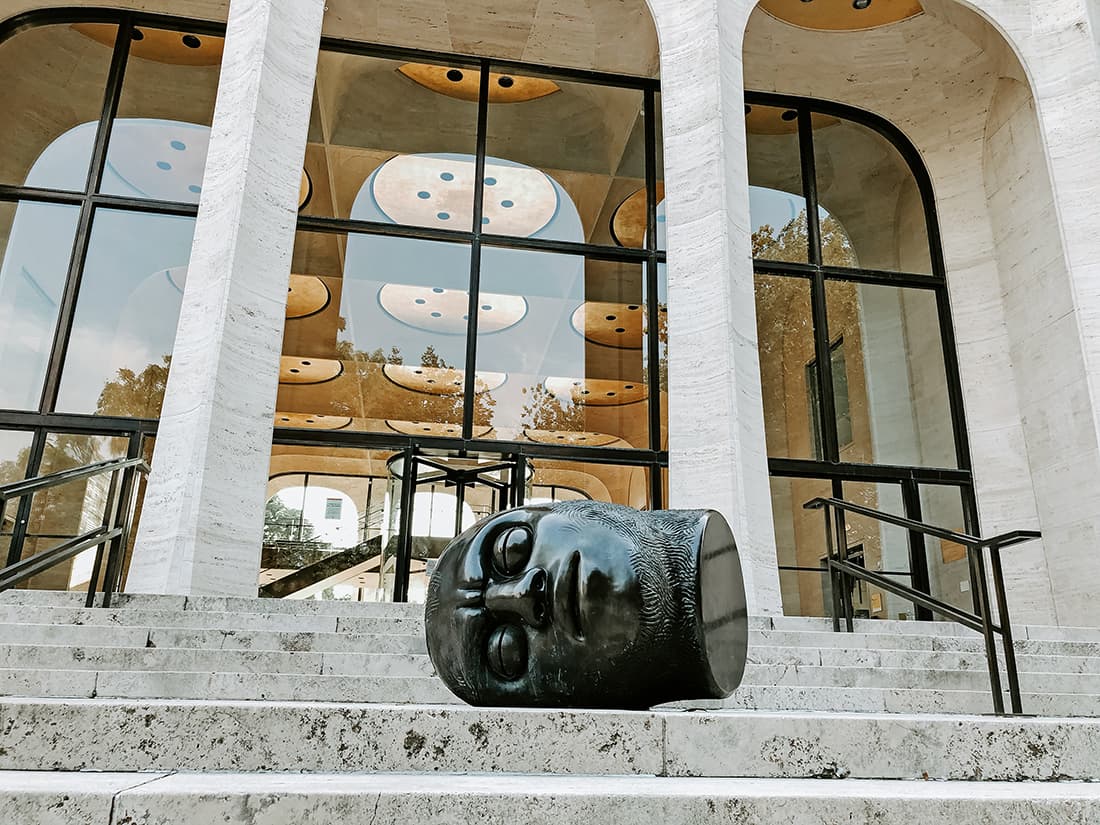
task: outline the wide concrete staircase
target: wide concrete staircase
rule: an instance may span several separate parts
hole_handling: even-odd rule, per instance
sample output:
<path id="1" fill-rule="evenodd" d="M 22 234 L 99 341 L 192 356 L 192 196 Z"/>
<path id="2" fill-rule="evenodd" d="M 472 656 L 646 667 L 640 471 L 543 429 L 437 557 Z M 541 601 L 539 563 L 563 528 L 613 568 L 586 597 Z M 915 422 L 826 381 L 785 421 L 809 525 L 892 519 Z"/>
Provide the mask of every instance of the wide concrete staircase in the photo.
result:
<path id="1" fill-rule="evenodd" d="M 458 704 L 434 675 L 424 647 L 419 606 L 247 599 L 122 596 L 115 608 L 85 610 L 79 594 L 7 591 L 0 604 L 0 822 L 132 825 L 139 823 L 274 823 L 629 822 L 709 822 L 823 824 L 1100 823 L 1100 723 L 1100 690 L 1100 630 L 1021 627 L 1017 643 L 1025 710 L 1038 718 L 979 717 L 992 708 L 981 638 L 955 624 L 858 622 L 856 634 L 835 634 L 823 619 L 753 618 L 747 683 L 724 703 L 684 702 L 648 713 L 477 709 Z"/>

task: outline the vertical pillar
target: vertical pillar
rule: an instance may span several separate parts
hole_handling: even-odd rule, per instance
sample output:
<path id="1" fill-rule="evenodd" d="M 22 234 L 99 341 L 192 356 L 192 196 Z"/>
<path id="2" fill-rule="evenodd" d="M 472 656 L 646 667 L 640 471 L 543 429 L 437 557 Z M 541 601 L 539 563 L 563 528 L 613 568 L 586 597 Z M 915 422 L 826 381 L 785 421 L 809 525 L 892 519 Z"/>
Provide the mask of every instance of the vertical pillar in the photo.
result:
<path id="1" fill-rule="evenodd" d="M 756 0 L 649 0 L 660 35 L 668 239 L 670 507 L 714 509 L 726 515 L 739 546 L 750 613 L 759 614 L 782 613 L 766 452 L 755 312 L 744 122 L 741 44 L 744 26 Z"/>
<path id="2" fill-rule="evenodd" d="M 325 0 L 232 0 L 206 169 L 170 373 L 140 528 L 126 587 L 131 592 L 256 596 L 264 504 L 295 219 Z"/>

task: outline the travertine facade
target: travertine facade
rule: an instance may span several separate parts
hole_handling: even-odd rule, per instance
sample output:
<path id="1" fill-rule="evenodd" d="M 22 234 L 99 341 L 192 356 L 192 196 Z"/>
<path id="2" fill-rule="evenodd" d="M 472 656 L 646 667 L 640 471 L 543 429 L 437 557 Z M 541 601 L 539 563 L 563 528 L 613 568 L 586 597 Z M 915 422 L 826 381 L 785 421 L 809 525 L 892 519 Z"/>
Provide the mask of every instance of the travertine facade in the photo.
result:
<path id="1" fill-rule="evenodd" d="M 1013 550 L 1007 560 L 1012 606 L 1025 621 L 1100 625 L 1100 604 L 1092 592 L 1100 578 L 1100 498 L 1093 481 L 1100 476 L 1100 235 L 1093 226 L 1100 183 L 1100 58 L 1094 4 L 1085 0 L 924 0 L 924 14 L 896 25 L 852 35 L 798 30 L 754 9 L 754 0 L 650 0 L 651 22 L 642 3 L 575 4 L 445 0 L 423 3 L 330 0 L 323 10 L 323 33 L 352 39 L 636 74 L 661 73 L 668 230 L 670 505 L 717 508 L 728 517 L 741 545 L 754 612 L 781 611 L 758 356 L 743 108 L 745 88 L 842 102 L 880 115 L 900 127 L 919 152 L 933 180 L 949 283 L 978 504 L 985 534 L 1020 528 L 1041 528 L 1045 540 Z M 267 475 L 276 358 L 282 335 L 281 301 L 293 236 L 293 204 L 304 146 L 321 4 L 319 0 L 119 1 L 116 6 L 230 22 L 221 85 L 189 279 L 143 527 L 129 584 L 131 590 L 216 594 L 255 593 L 263 482 Z M 74 2 L 0 0 L 0 17 Z M 622 45 L 654 27 L 661 54 L 637 54 Z"/>

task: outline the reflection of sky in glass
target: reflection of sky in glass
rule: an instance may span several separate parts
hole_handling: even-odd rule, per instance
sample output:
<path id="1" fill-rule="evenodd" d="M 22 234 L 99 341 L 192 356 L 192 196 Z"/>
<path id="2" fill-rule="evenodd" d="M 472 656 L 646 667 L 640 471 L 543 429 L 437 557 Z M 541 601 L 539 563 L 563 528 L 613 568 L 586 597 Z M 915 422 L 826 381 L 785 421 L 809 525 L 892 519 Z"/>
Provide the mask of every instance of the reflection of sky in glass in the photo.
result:
<path id="1" fill-rule="evenodd" d="M 144 215 L 102 210 L 96 214 L 57 408 L 75 412 L 93 412 L 100 392 L 122 366 L 138 371 L 171 353 L 193 230 L 192 218 Z M 22 203 L 17 208 L 0 273 L 0 365 L 6 378 L 0 388 L 0 408 L 36 408 L 55 326 L 57 308 L 67 272 L 78 211 L 75 207 Z M 102 190 L 111 194 L 195 203 L 199 198 L 209 136 L 208 127 L 168 120 L 124 118 L 115 121 Z M 37 159 L 26 179 L 26 186 L 60 188 L 85 175 L 98 124 L 92 122 L 74 127 L 54 140 Z"/>
<path id="2" fill-rule="evenodd" d="M 342 336 L 362 351 L 397 346 L 408 363 L 417 362 L 428 344 L 451 366 L 462 368 L 465 356 L 465 334 L 447 335 L 398 320 L 382 309 L 378 295 L 386 283 L 466 292 L 469 278 L 469 248 L 465 245 L 380 236 L 352 235 L 348 241 L 341 313 L 348 323 Z M 524 297 L 530 308 L 521 322 L 491 335 L 493 343 L 479 358 L 478 369 L 502 372 L 523 371 L 551 373 L 564 364 L 583 372 L 583 339 L 568 325 L 571 312 L 584 301 L 582 258 L 484 247 L 482 252 L 481 292 Z M 385 180 L 385 164 L 365 183 L 354 204 L 351 218 L 394 224 L 393 215 L 413 214 L 413 221 L 448 186 L 467 177 L 464 169 L 473 165 L 472 155 L 416 155 L 439 182 L 439 191 L 413 173 L 402 204 L 393 201 L 402 194 L 391 187 L 374 189 L 375 180 Z M 523 209 L 518 192 L 507 189 L 510 179 L 529 192 L 537 190 L 538 180 L 554 200 L 553 208 L 532 211 L 531 236 L 583 242 L 583 228 L 577 210 L 563 188 L 539 170 L 490 157 L 488 169 L 514 169 L 517 173 L 511 178 L 487 176 L 486 198 L 514 204 L 500 209 Z M 482 312 L 493 312 L 491 303 L 482 306 Z M 454 326 L 465 320 L 465 311 Z"/>
<path id="3" fill-rule="evenodd" d="M 141 214 L 112 210 L 99 210 L 95 218 L 57 405 L 59 411 L 93 413 L 102 387 L 115 378 L 120 367 L 139 372 L 172 352 L 195 221 L 190 217 Z"/>
<path id="4" fill-rule="evenodd" d="M 115 121 L 101 189 L 108 194 L 192 203 L 198 203 L 209 140 L 209 127 L 176 121 L 136 118 L 120 118 Z M 54 140 L 36 161 L 27 178 L 25 185 L 46 188 L 63 188 L 77 176 L 87 174 L 87 159 L 94 143 L 97 123 L 91 122 L 74 127 Z"/>
<path id="5" fill-rule="evenodd" d="M 770 188 L 750 185 L 750 210 L 752 227 L 754 232 L 767 223 L 777 233 L 788 223 L 799 215 L 805 208 L 805 201 L 801 194 L 796 195 Z"/>
<path id="6" fill-rule="evenodd" d="M 37 409 L 55 327 L 58 307 L 66 278 L 79 212 L 77 207 L 23 202 L 17 205 L 0 271 L 0 376 L 0 408 L 17 409 Z"/>

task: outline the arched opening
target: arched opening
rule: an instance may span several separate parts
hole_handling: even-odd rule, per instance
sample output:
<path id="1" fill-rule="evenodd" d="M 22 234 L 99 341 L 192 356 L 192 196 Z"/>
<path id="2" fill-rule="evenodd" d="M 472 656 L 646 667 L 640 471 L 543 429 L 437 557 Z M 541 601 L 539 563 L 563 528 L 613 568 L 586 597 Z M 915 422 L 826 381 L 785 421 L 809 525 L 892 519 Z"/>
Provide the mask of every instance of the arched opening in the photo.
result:
<path id="1" fill-rule="evenodd" d="M 813 110 L 797 137 L 761 156 L 755 173 L 766 185 L 796 193 L 809 169 L 814 175 L 817 201 L 841 222 L 851 244 L 853 261 L 841 265 L 864 273 L 847 279 L 824 263 L 783 286 L 788 316 L 783 334 L 760 327 L 766 415 L 770 419 L 783 398 L 805 397 L 814 363 L 842 358 L 854 446 L 839 447 L 829 469 L 802 465 L 800 472 L 769 432 L 774 507 L 786 610 L 821 614 L 819 555 L 808 548 L 821 538 L 798 511 L 806 498 L 829 493 L 957 529 L 995 531 L 1033 526 L 1060 505 L 1043 493 L 1045 468 L 1064 460 L 1036 416 L 1051 408 L 1072 408 L 1076 384 L 1053 388 L 1044 377 L 1066 353 L 1081 352 L 1076 330 L 1057 324 L 1052 305 L 1073 306 L 1044 151 L 1028 81 L 1010 45 L 983 18 L 952 0 L 927 0 L 893 20 L 829 26 L 826 21 L 791 17 L 799 3 L 761 3 L 749 18 L 744 40 L 745 89 L 784 94 Z M 959 547 L 908 546 L 878 530 L 852 532 L 867 564 L 911 576 L 924 565 L 928 589 L 955 604 L 969 604 Z M 1006 563 L 1013 608 L 1035 622 L 1055 618 L 1045 549 L 1036 543 Z M 792 365 L 785 369 L 787 397 L 772 388 L 770 400 L 766 342 L 805 338 L 808 330 L 828 329 L 811 346 L 812 352 L 785 355 Z M 859 605 L 871 617 L 913 616 L 883 594 L 865 593 Z M 778 141 L 746 121 L 753 184 L 753 144 Z M 758 260 L 758 277 L 768 284 L 783 274 L 778 264 Z M 807 167 L 804 147 L 815 147 Z"/>

